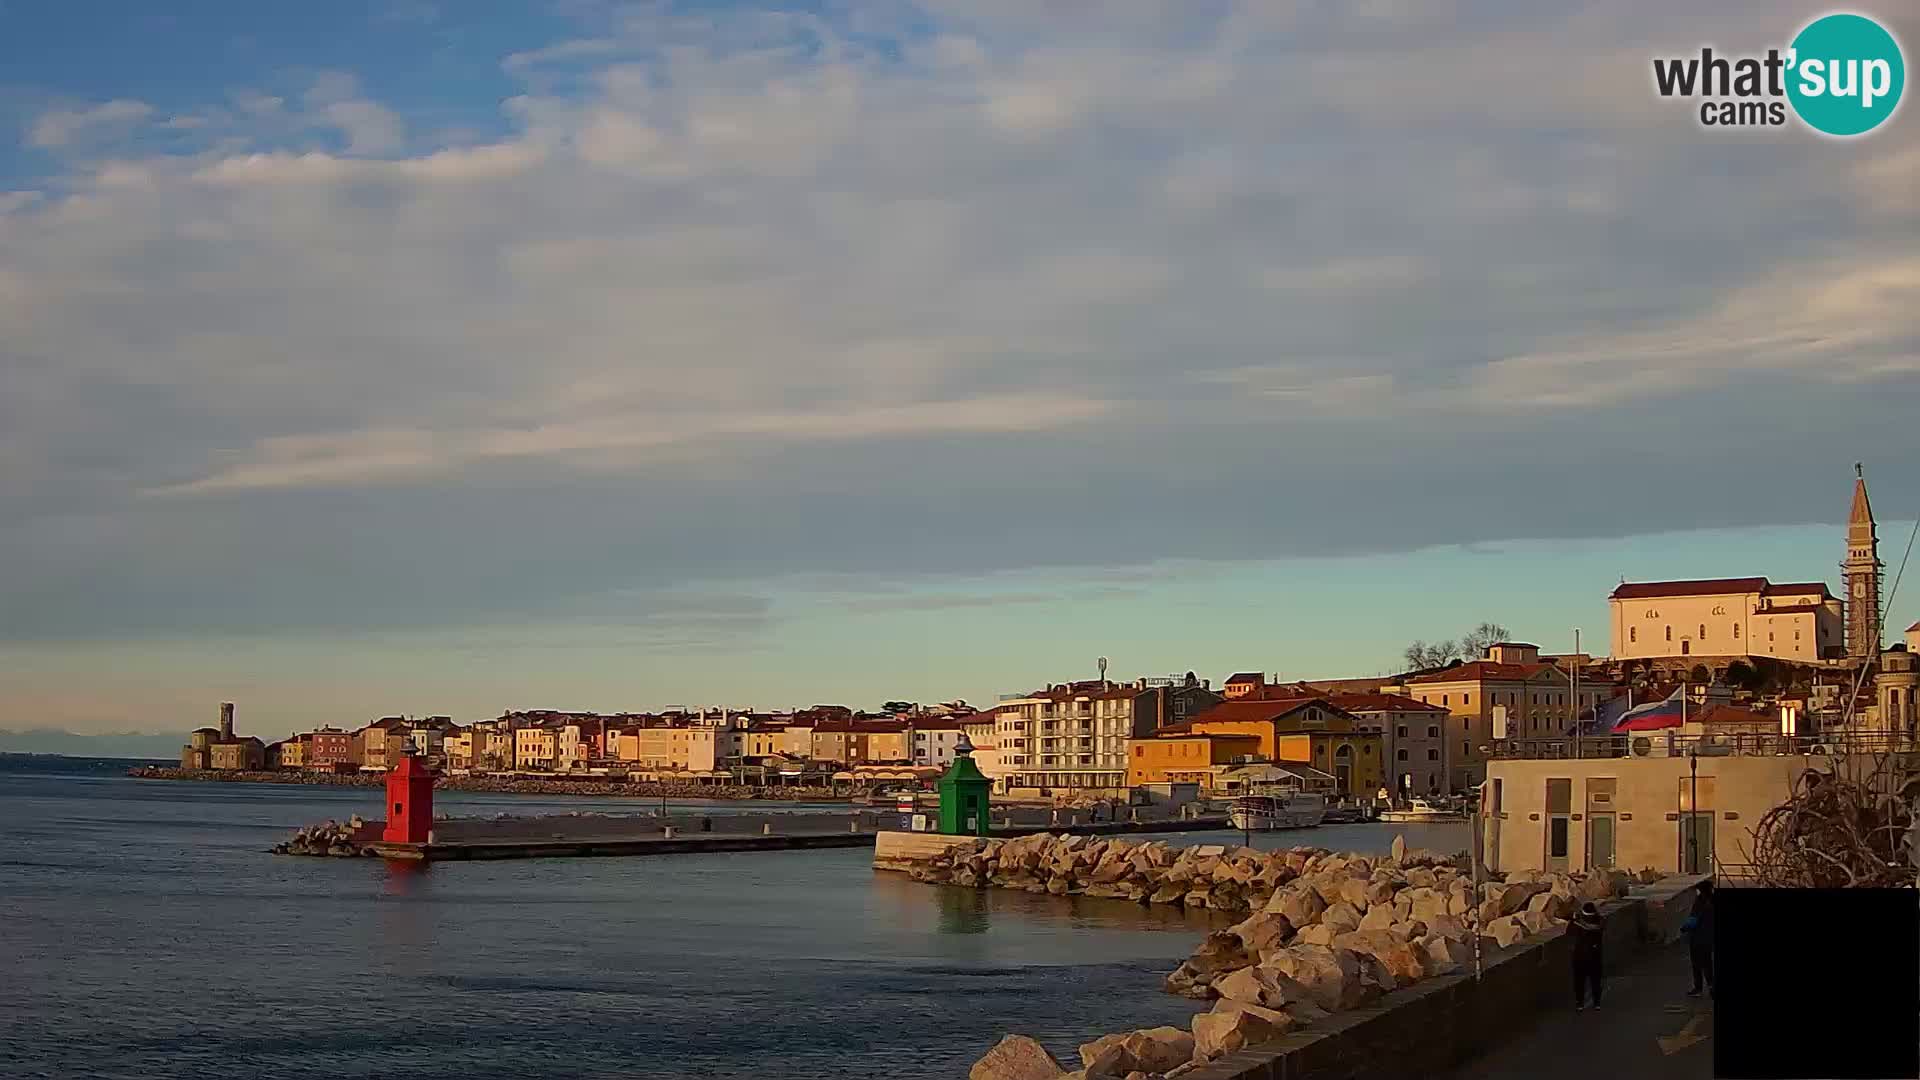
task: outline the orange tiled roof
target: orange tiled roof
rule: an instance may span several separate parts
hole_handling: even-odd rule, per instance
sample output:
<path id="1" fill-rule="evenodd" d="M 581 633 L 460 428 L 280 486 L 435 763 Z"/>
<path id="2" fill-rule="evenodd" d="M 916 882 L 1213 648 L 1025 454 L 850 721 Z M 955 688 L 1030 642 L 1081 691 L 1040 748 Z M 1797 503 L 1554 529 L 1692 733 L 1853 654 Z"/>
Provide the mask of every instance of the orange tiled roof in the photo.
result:
<path id="1" fill-rule="evenodd" d="M 1538 675 L 1541 671 L 1556 668 L 1552 663 L 1544 662 L 1517 664 L 1480 660 L 1409 679 L 1410 684 L 1435 684 L 1465 682 L 1508 681 L 1523 681 Z"/>
<path id="2" fill-rule="evenodd" d="M 1762 593 L 1769 584 L 1765 577 L 1743 577 L 1738 578 L 1632 583 L 1621 583 L 1610 595 L 1610 599 L 1629 599 L 1743 593 Z"/>

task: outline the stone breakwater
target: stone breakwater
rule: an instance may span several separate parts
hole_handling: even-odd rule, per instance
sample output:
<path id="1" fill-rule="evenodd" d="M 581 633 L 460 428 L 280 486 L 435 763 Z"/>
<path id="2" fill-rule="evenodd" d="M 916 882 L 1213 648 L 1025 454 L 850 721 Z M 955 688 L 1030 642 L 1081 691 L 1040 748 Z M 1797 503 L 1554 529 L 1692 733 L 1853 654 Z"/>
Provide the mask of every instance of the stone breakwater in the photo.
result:
<path id="1" fill-rule="evenodd" d="M 1248 913 L 1236 926 L 1212 934 L 1164 980 L 1168 992 L 1212 1002 L 1211 1010 L 1195 1016 L 1190 1029 L 1163 1027 L 1108 1035 L 1080 1046 L 1081 1068 L 1070 1073 L 1030 1037 L 1010 1034 L 974 1065 L 969 1080 L 1149 1080 L 1182 1076 L 1225 1054 L 1271 1041 L 1339 1013 L 1361 1008 L 1388 992 L 1472 965 L 1475 938 L 1485 956 L 1563 926 L 1582 903 L 1624 897 L 1635 877 L 1619 870 L 1580 874 L 1515 873 L 1474 886 L 1467 858 L 1408 849 L 1400 838 L 1386 857 L 1348 855 L 1307 847 L 1268 852 L 1238 846 L 1206 845 L 1175 849 L 1163 843 L 1040 834 L 1010 840 L 970 839 L 901 867 L 917 880 L 977 888 L 1001 887 Z"/>
<path id="2" fill-rule="evenodd" d="M 708 799 L 813 802 L 846 801 L 845 796 L 821 786 L 792 786 L 714 785 L 685 781 L 639 781 L 540 779 L 469 776 L 439 778 L 436 790 L 492 793 L 610 797 Z M 343 774 L 291 771 L 200 770 L 147 766 L 128 769 L 128 776 L 145 779 L 288 784 L 314 786 L 380 788 L 386 783 L 384 774 Z"/>
<path id="3" fill-rule="evenodd" d="M 289 840 L 275 845 L 270 850 L 275 854 L 328 857 L 374 857 L 377 852 L 364 842 L 374 838 L 363 819 L 356 815 L 344 823 L 329 820 L 323 823 L 300 828 Z"/>

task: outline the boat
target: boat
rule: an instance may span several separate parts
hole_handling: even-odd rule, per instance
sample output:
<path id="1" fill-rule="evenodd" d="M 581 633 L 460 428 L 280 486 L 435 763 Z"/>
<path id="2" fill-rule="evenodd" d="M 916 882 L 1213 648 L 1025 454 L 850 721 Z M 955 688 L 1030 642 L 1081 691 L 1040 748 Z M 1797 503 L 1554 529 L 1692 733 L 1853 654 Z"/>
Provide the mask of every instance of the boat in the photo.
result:
<path id="1" fill-rule="evenodd" d="M 1322 820 L 1322 824 L 1346 824 L 1359 823 L 1369 820 L 1369 814 L 1365 808 L 1355 805 L 1333 806 L 1326 810 Z"/>
<path id="2" fill-rule="evenodd" d="M 1319 826 L 1327 813 L 1327 802 L 1324 795 L 1295 791 L 1243 795 L 1237 798 L 1230 813 L 1231 827 L 1245 831 L 1263 831 Z"/>
<path id="3" fill-rule="evenodd" d="M 1430 802 L 1424 799 L 1414 798 L 1406 809 L 1387 809 L 1380 812 L 1378 820 L 1391 823 L 1408 823 L 1454 821 L 1468 820 L 1468 815 L 1457 810 Z"/>

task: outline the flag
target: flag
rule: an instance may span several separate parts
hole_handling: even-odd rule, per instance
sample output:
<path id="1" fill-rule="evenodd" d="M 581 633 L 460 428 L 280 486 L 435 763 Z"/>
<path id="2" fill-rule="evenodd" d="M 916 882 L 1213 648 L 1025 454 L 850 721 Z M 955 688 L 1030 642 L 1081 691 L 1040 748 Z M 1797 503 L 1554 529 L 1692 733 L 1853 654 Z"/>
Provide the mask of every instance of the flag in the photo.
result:
<path id="1" fill-rule="evenodd" d="M 1667 699 L 1634 708 L 1624 713 L 1613 727 L 1613 731 L 1648 731 L 1679 727 L 1685 718 L 1687 685 L 1683 683 Z"/>

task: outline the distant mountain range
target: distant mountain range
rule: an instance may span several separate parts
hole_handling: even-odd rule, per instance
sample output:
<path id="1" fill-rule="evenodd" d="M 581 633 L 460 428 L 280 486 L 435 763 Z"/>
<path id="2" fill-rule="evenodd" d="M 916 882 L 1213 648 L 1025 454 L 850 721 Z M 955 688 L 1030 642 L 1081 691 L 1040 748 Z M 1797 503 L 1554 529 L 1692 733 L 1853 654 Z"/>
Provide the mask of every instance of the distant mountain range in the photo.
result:
<path id="1" fill-rule="evenodd" d="M 81 734 L 47 727 L 20 731 L 0 729 L 0 752 L 48 754 L 93 757 L 177 759 L 187 737 L 183 734 L 169 734 L 132 732 L 97 734 Z"/>

